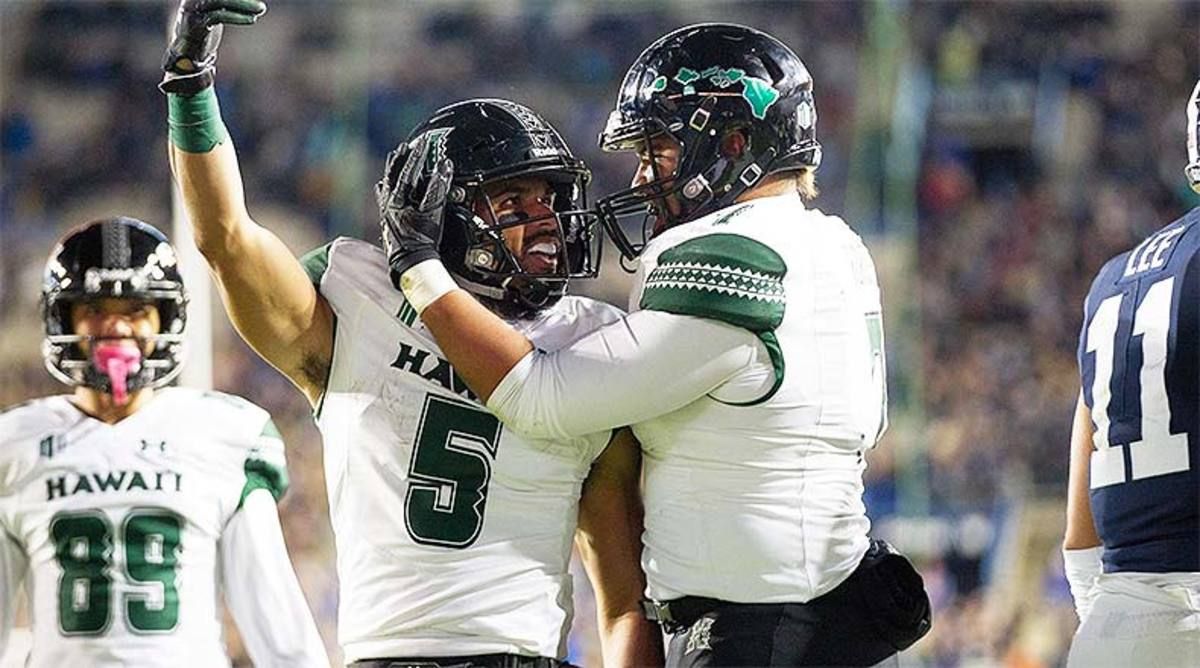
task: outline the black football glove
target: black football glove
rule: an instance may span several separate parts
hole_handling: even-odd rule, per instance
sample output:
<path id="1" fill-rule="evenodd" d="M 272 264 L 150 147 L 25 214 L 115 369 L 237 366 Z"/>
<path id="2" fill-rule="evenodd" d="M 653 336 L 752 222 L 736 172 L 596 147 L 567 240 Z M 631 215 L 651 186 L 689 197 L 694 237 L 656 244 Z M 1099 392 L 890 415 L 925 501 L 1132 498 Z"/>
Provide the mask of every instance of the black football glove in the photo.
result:
<path id="1" fill-rule="evenodd" d="M 191 96 L 213 85 L 217 50 L 221 37 L 223 25 L 251 25 L 268 9 L 262 0 L 182 0 L 173 28 L 173 36 L 163 59 L 164 78 L 158 87 L 165 93 L 174 93 Z"/>
<path id="2" fill-rule="evenodd" d="M 394 287 L 400 289 L 400 278 L 406 270 L 425 260 L 438 258 L 443 226 L 443 217 L 447 194 L 453 178 L 453 163 L 448 159 L 440 156 L 439 143 L 444 140 L 444 133 L 426 133 L 413 142 L 402 145 L 389 154 L 384 179 L 376 184 L 376 196 L 380 211 L 383 242 L 389 265 L 389 274 Z"/>

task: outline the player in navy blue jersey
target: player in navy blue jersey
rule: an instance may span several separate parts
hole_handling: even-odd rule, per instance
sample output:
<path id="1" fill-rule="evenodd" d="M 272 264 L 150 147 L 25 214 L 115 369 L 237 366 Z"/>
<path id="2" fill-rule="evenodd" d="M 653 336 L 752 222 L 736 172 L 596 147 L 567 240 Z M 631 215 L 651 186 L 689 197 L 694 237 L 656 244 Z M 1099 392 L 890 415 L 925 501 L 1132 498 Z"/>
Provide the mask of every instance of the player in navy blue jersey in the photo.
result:
<path id="1" fill-rule="evenodd" d="M 1083 388 L 1074 420 L 1064 562 L 1081 623 L 1072 644 L 1069 666 L 1200 666 L 1200 206 L 1104 264 L 1088 293 L 1078 354 Z M 1185 170 L 1193 189 L 1200 193 L 1200 83 L 1196 85 L 1187 106 L 1189 164 Z"/>

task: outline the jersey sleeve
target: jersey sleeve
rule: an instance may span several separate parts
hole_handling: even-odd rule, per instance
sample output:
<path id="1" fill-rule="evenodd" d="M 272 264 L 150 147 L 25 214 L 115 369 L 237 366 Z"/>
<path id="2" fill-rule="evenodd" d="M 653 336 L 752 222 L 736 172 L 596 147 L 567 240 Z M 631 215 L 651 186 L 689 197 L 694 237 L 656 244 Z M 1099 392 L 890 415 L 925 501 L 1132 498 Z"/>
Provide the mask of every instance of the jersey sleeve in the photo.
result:
<path id="1" fill-rule="evenodd" d="M 29 427 L 26 420 L 22 419 L 29 404 L 23 404 L 0 411 L 0 511 L 3 510 L 4 497 L 14 488 L 27 466 L 22 463 L 22 442 L 29 437 L 34 430 Z M 0 513 L 0 530 L 4 529 L 2 523 L 3 515 Z"/>
<path id="2" fill-rule="evenodd" d="M 767 359 L 768 350 L 752 331 L 717 320 L 645 309 L 599 329 L 564 348 L 551 352 L 535 349 L 520 360 L 499 383 L 486 404 L 511 430 L 536 438 L 570 438 L 632 424 L 673 411 L 709 393 L 744 368 Z"/>
<path id="3" fill-rule="evenodd" d="M 329 254 L 334 242 L 329 242 L 305 254 L 300 258 L 300 262 L 308 277 L 311 283 L 319 288 L 323 277 L 328 269 L 329 265 Z"/>
<path id="4" fill-rule="evenodd" d="M 281 434 L 269 416 L 262 425 L 260 433 L 254 438 L 247 451 L 243 464 L 243 473 L 245 480 L 237 508 L 241 509 L 247 498 L 254 491 L 260 489 L 267 490 L 276 501 L 280 500 L 289 486 L 284 445 Z"/>
<path id="5" fill-rule="evenodd" d="M 254 665 L 271 667 L 310 666 L 329 666 L 328 659 L 311 613 L 300 587 L 286 549 L 276 508 L 267 493 L 256 490 L 243 499 L 243 505 L 223 531 L 221 538 L 221 574 L 225 597 Z"/>
<path id="6" fill-rule="evenodd" d="M 759 333 L 774 331 L 783 320 L 786 304 L 783 280 L 788 268 L 779 254 L 763 243 L 738 234 L 710 234 L 686 241 L 662 252 L 654 269 L 647 275 L 639 305 L 643 309 L 712 319 Z"/>
<path id="7" fill-rule="evenodd" d="M 27 560 L 24 552 L 16 540 L 0 526 L 0 658 L 4 657 L 3 649 L 8 646 L 8 637 L 15 623 L 18 592 L 27 571 Z"/>

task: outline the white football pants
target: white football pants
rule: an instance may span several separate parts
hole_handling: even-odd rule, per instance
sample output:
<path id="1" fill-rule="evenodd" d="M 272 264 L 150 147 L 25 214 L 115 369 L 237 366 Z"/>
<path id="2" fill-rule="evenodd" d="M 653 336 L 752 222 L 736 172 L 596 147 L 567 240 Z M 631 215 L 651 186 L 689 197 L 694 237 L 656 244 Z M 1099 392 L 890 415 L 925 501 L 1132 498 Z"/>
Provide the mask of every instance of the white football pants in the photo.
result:
<path id="1" fill-rule="evenodd" d="M 1068 668 L 1114 667 L 1195 668 L 1200 666 L 1200 574 L 1139 574 L 1119 573 L 1098 576 L 1095 585 L 1095 599 L 1090 614 L 1083 620 L 1074 637 L 1068 659 Z"/>

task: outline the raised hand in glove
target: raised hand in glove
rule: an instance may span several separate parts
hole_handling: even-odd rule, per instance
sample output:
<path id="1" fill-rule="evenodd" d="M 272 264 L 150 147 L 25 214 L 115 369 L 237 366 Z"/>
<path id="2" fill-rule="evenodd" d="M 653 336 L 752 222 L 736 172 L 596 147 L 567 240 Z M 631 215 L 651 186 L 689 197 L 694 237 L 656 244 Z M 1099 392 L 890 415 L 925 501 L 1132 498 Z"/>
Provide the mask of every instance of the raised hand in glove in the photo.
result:
<path id="1" fill-rule="evenodd" d="M 262 0 L 182 0 L 173 28 L 172 38 L 163 59 L 164 78 L 158 87 L 165 93 L 175 93 L 183 95 L 193 95 L 213 85 L 217 50 L 221 37 L 223 25 L 251 25 L 268 9 Z"/>
<path id="2" fill-rule="evenodd" d="M 438 247 L 442 237 L 444 209 L 453 174 L 453 163 L 445 157 L 440 158 L 439 142 L 444 139 L 444 133 L 428 132 L 412 142 L 400 146 L 389 155 L 384 177 L 376 186 L 376 197 L 380 208 L 382 236 L 393 285 L 400 289 L 400 280 L 405 271 L 425 260 L 439 258 Z"/>

